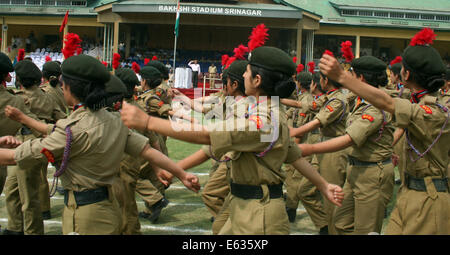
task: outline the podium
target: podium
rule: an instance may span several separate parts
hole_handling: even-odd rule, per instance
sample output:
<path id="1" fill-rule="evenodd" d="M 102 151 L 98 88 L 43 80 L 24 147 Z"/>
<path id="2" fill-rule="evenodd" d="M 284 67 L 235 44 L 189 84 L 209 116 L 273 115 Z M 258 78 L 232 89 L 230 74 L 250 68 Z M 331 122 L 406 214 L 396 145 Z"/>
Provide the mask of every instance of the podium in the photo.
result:
<path id="1" fill-rule="evenodd" d="M 186 89 L 193 88 L 192 81 L 192 70 L 191 68 L 187 68 L 179 67 L 175 69 L 175 80 L 174 87 L 177 88 L 184 88 Z"/>

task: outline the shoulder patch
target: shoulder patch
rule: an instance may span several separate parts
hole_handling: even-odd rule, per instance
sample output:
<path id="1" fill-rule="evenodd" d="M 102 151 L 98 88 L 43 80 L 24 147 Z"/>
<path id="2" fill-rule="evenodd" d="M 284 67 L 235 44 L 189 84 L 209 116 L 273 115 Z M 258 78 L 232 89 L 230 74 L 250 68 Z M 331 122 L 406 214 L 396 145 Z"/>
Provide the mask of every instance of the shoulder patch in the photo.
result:
<path id="1" fill-rule="evenodd" d="M 362 119 L 366 119 L 370 121 L 371 122 L 375 121 L 374 120 L 374 117 L 370 115 L 366 114 L 364 114 L 360 117 L 362 117 Z"/>
<path id="2" fill-rule="evenodd" d="M 156 95 L 160 97 L 161 95 L 162 94 L 158 91 L 157 90 Z"/>
<path id="3" fill-rule="evenodd" d="M 256 115 L 251 115 L 250 117 L 249 115 L 249 120 L 253 121 L 253 123 L 254 121 L 257 127 L 257 129 L 261 129 L 263 126 L 263 125 L 262 121 L 260 117 Z"/>
<path id="4" fill-rule="evenodd" d="M 45 148 L 44 147 L 41 151 L 42 155 L 43 153 L 46 158 L 47 158 L 48 162 L 53 163 L 55 162 L 54 156 L 52 152 Z"/>
<path id="5" fill-rule="evenodd" d="M 317 103 L 314 101 L 313 100 L 312 107 L 314 110 L 317 108 Z"/>
<path id="6" fill-rule="evenodd" d="M 326 108 L 331 112 L 335 111 L 334 110 L 330 105 L 327 105 Z"/>
<path id="7" fill-rule="evenodd" d="M 306 113 L 300 113 L 299 116 L 306 117 Z"/>
<path id="8" fill-rule="evenodd" d="M 158 104 L 159 108 L 160 107 L 165 103 L 162 101 L 160 101 Z"/>
<path id="9" fill-rule="evenodd" d="M 427 107 L 429 106 L 424 105 L 420 105 L 421 108 L 424 109 L 427 114 L 432 114 L 433 113 L 431 109 L 432 108 Z"/>

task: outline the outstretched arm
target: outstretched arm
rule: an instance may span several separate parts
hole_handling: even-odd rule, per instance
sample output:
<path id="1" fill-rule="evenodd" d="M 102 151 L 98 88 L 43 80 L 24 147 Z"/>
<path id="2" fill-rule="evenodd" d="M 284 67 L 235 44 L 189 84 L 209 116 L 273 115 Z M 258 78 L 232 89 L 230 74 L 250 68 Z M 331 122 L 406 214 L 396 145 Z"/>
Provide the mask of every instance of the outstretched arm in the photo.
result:
<path id="1" fill-rule="evenodd" d="M 5 115 L 9 118 L 13 120 L 23 124 L 30 128 L 34 129 L 40 133 L 44 135 L 47 135 L 48 129 L 48 125 L 42 122 L 36 120 L 32 118 L 25 114 L 17 108 L 7 105 L 5 108 Z"/>
<path id="2" fill-rule="evenodd" d="M 375 107 L 388 112 L 394 115 L 395 106 L 393 98 L 383 91 L 365 83 L 359 80 L 354 77 L 348 72 L 344 71 L 339 63 L 335 58 L 325 54 L 320 60 L 319 67 L 321 72 L 328 77 L 333 80 L 341 84 L 345 87 L 353 92 L 357 95 L 366 100 Z"/>
<path id="3" fill-rule="evenodd" d="M 175 163 L 162 153 L 157 150 L 152 148 L 147 144 L 141 153 L 141 157 L 160 168 L 164 169 L 168 171 L 174 175 L 189 189 L 197 193 L 200 188 L 200 186 L 198 177 L 192 174 L 186 172 Z"/>
<path id="4" fill-rule="evenodd" d="M 1 149 L 0 147 L 0 165 L 15 165 L 16 163 L 14 159 L 15 151 L 10 149 Z"/>
<path id="5" fill-rule="evenodd" d="M 341 136 L 328 140 L 327 141 L 314 144 L 300 144 L 298 145 L 302 151 L 302 156 L 308 156 L 314 154 L 320 154 L 339 151 L 344 149 L 353 145 L 353 142 L 350 136 L 351 135 L 346 134 L 346 135 Z"/>
<path id="6" fill-rule="evenodd" d="M 330 184 L 315 170 L 313 168 L 304 158 L 300 158 L 295 161 L 292 165 L 304 176 L 314 184 L 319 190 L 329 201 L 338 206 L 341 206 L 344 196 L 342 188 L 334 184 Z"/>
<path id="7" fill-rule="evenodd" d="M 285 105 L 292 107 L 301 108 L 302 106 L 301 102 L 300 102 L 296 100 L 284 98 L 279 100 L 281 101 L 280 102 Z"/>
<path id="8" fill-rule="evenodd" d="M 182 168 L 187 170 L 194 167 L 199 165 L 203 163 L 209 159 L 208 155 L 201 149 L 199 150 L 193 154 L 177 162 L 177 165 Z"/>
<path id="9" fill-rule="evenodd" d="M 320 121 L 317 119 L 315 119 L 302 126 L 297 128 L 294 128 L 290 129 L 290 136 L 293 137 L 300 137 L 307 133 L 320 127 Z"/>
<path id="10" fill-rule="evenodd" d="M 152 117 L 148 115 L 143 111 L 137 107 L 124 102 L 121 113 L 121 117 L 125 125 L 133 129 L 154 131 L 163 135 L 172 137 L 176 139 L 182 140 L 188 142 L 199 144 L 210 144 L 210 140 L 209 133 L 206 128 L 201 125 L 185 123 L 181 124 L 175 123 L 168 120 L 161 119 L 156 117 Z M 174 129 L 174 125 L 178 129 L 176 130 Z"/>

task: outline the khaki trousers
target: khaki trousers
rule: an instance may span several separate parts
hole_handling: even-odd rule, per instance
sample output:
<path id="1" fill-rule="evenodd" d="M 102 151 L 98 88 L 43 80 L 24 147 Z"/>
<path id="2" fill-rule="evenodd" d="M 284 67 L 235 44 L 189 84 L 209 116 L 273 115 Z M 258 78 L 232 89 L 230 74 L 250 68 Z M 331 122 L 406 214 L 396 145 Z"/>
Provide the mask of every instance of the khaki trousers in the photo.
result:
<path id="1" fill-rule="evenodd" d="M 267 185 L 261 185 L 263 192 L 263 199 L 242 199 L 235 196 L 231 195 L 229 209 L 230 214 L 228 219 L 220 231 L 218 235 L 284 235 L 289 234 L 289 228 L 290 228 L 283 198 L 270 199 Z"/>
<path id="2" fill-rule="evenodd" d="M 201 195 L 203 201 L 210 212 L 212 216 L 216 218 L 224 203 L 225 198 L 230 193 L 229 181 L 227 176 L 228 170 L 228 166 L 226 162 L 220 163 L 215 171 L 211 172 L 208 181 L 204 187 Z"/>
<path id="3" fill-rule="evenodd" d="M 83 235 L 116 235 L 120 234 L 122 224 L 121 213 L 117 202 L 110 189 L 110 198 L 93 204 L 77 206 L 72 191 L 68 191 L 68 204 L 64 208 L 62 221 L 63 225 L 63 234 L 68 234 L 74 232 Z"/>
<path id="4" fill-rule="evenodd" d="M 387 164 L 381 164 L 373 166 L 349 166 L 348 170 L 347 179 L 344 186 L 344 199 L 341 207 L 337 208 L 334 214 L 332 227 L 335 227 L 335 231 L 330 232 L 343 235 L 353 234 L 366 235 L 371 232 L 381 233 L 385 210 L 392 197 L 394 188 L 394 168 L 392 163 Z"/>
<path id="5" fill-rule="evenodd" d="M 329 183 L 338 185 L 343 188 L 346 176 L 346 171 L 348 159 L 347 157 L 348 153 L 348 150 L 342 150 L 340 151 L 318 155 L 319 165 L 319 171 L 321 176 Z M 324 210 L 327 216 L 327 221 L 331 227 L 332 216 L 336 206 L 326 199 L 323 199 Z"/>
<path id="6" fill-rule="evenodd" d="M 450 193 L 446 192 L 437 192 L 429 176 L 425 180 L 427 191 L 415 191 L 403 186 L 402 192 L 398 194 L 396 205 L 390 217 L 390 219 L 386 229 L 385 234 L 390 235 L 450 235 Z"/>
<path id="7" fill-rule="evenodd" d="M 225 199 L 222 207 L 216 217 L 212 225 L 212 231 L 213 235 L 217 235 L 223 227 L 228 220 L 230 215 L 230 207 L 231 193 L 228 193 L 228 194 Z"/>
<path id="8" fill-rule="evenodd" d="M 0 166 L 0 195 L 3 191 L 3 190 L 7 177 L 7 167 L 5 166 Z"/>
<path id="9" fill-rule="evenodd" d="M 47 177 L 48 168 L 48 164 L 43 164 L 42 166 L 40 178 L 39 193 L 39 198 L 41 205 L 41 211 L 43 212 L 50 211 L 51 207 L 50 201 L 49 190 L 49 185 Z"/>

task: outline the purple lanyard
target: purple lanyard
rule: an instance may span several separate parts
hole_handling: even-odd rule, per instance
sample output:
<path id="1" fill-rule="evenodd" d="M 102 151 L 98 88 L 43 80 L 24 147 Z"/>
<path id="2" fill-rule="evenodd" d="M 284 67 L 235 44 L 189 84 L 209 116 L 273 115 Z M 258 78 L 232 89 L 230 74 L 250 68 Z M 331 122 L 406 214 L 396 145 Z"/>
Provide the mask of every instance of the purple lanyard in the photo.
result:
<path id="1" fill-rule="evenodd" d="M 50 190 L 50 197 L 52 197 L 55 195 L 58 185 L 58 177 L 62 175 L 65 171 L 67 168 L 68 163 L 71 149 L 71 145 L 73 137 L 72 130 L 71 132 L 70 126 L 65 127 L 66 137 L 66 144 L 64 150 L 62 161 L 60 167 L 55 161 L 55 166 L 57 169 L 54 174 L 54 177 L 52 182 L 52 186 Z"/>
<path id="2" fill-rule="evenodd" d="M 383 122 L 381 127 L 378 132 L 379 132 L 379 136 L 375 139 L 372 141 L 376 142 L 380 139 L 381 139 L 382 134 L 386 125 L 387 125 L 386 116 L 385 112 L 382 110 L 381 110 L 383 117 Z M 367 109 L 371 106 L 373 105 L 370 104 L 364 107 L 362 112 L 361 114 L 362 116 L 366 109 Z"/>

